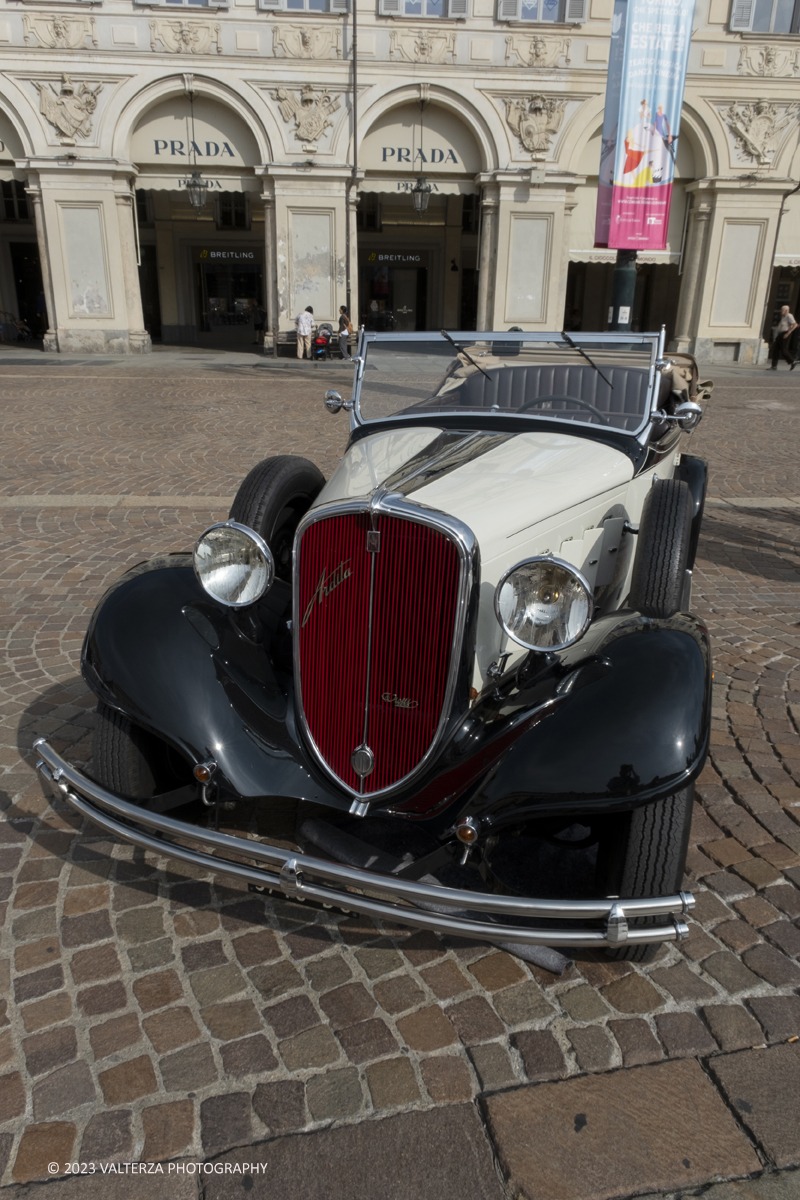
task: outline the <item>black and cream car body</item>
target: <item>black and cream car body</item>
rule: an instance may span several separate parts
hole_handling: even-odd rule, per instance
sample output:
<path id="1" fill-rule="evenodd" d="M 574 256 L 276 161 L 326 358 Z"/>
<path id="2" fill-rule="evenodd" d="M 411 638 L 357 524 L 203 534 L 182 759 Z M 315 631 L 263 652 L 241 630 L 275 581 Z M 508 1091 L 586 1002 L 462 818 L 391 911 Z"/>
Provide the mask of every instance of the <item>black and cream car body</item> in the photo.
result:
<path id="1" fill-rule="evenodd" d="M 350 412 L 350 437 L 345 456 L 329 481 L 306 459 L 283 456 L 262 460 L 241 484 L 228 520 L 205 531 L 191 553 L 156 558 L 132 569 L 101 599 L 86 636 L 81 669 L 99 701 L 92 771 L 81 774 L 41 739 L 37 744 L 44 785 L 110 833 L 139 846 L 296 897 L 429 929 L 502 943 L 535 958 L 534 947 L 606 947 L 611 954 L 644 959 L 658 942 L 683 937 L 693 897 L 681 890 L 695 779 L 706 757 L 710 723 L 710 662 L 707 629 L 688 609 L 706 484 L 706 463 L 677 449 L 681 434 L 695 425 L 709 385 L 699 385 L 693 359 L 663 360 L 663 334 L 460 333 L 386 334 L 361 332 L 352 399 L 328 392 L 327 408 Z M 297 819 L 292 840 L 269 838 L 270 813 L 290 800 Z M 237 834 L 235 811 L 244 800 L 257 807 L 256 825 Z"/>

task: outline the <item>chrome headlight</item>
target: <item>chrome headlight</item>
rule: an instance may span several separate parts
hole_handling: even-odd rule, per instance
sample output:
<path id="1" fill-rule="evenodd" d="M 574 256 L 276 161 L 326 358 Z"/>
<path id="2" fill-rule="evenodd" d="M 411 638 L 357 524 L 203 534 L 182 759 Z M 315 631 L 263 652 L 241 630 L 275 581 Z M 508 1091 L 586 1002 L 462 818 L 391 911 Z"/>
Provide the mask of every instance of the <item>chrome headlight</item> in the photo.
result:
<path id="1" fill-rule="evenodd" d="M 268 590 L 274 579 L 275 570 L 272 552 L 260 535 L 246 526 L 230 521 L 212 526 L 198 539 L 193 552 L 194 569 L 202 586 L 213 599 L 229 607 L 240 608 L 253 604 Z"/>
<path id="2" fill-rule="evenodd" d="M 563 649 L 577 641 L 587 630 L 593 612 L 593 599 L 589 584 L 575 567 L 559 559 L 550 557 L 535 557 L 513 567 L 501 579 L 496 589 L 494 601 L 497 619 L 510 638 L 529 649 L 543 651 Z"/>

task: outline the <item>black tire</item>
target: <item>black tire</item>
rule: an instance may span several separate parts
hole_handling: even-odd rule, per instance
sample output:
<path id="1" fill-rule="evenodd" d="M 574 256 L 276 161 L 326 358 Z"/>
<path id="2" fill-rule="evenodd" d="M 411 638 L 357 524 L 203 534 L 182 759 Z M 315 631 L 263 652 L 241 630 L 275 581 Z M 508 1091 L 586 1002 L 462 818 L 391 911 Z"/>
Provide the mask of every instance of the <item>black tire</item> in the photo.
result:
<path id="1" fill-rule="evenodd" d="M 178 757 L 166 743 L 135 725 L 120 713 L 99 702 L 93 738 L 93 775 L 97 782 L 111 791 L 134 800 L 144 800 L 191 782 L 192 776 L 187 763 L 185 772 L 181 772 Z"/>
<path id="2" fill-rule="evenodd" d="M 694 794 L 694 783 L 660 801 L 637 808 L 619 820 L 611 834 L 614 844 L 606 849 L 602 857 L 605 880 L 604 894 L 618 896 L 624 899 L 671 895 L 681 890 L 691 824 Z M 642 944 L 606 950 L 606 956 L 615 961 L 650 962 L 657 956 L 659 945 Z M 662 918 L 642 918 L 630 924 L 637 927 L 662 923 Z"/>
<path id="3" fill-rule="evenodd" d="M 276 576 L 286 582 L 291 582 L 292 551 L 294 537 L 298 524 L 324 485 L 324 477 L 318 467 L 309 460 L 296 456 L 282 455 L 263 460 L 250 471 L 238 489 L 229 513 L 229 518 L 253 529 L 265 539 L 275 558 Z"/>
<path id="4" fill-rule="evenodd" d="M 689 557 L 693 506 L 690 489 L 684 480 L 670 479 L 655 481 L 644 502 L 639 528 L 628 606 L 650 617 L 663 618 L 672 616 L 681 609 Z"/>

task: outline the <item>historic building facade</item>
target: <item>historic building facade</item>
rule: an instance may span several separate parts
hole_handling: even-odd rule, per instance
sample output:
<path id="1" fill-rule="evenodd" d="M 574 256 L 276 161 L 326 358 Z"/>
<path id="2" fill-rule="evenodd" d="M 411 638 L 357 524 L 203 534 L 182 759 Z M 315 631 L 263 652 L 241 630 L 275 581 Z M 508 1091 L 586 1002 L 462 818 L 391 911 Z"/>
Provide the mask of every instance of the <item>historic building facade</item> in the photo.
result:
<path id="1" fill-rule="evenodd" d="M 606 328 L 614 252 L 594 250 L 594 212 L 613 0 L 358 0 L 357 123 L 354 131 L 352 0 L 219 0 L 215 3 L 123 0 L 0 0 L 0 216 L 0 311 L 24 318 L 51 351 L 141 352 L 162 343 L 241 346 L 254 342 L 253 313 L 265 307 L 268 343 L 291 340 L 295 314 L 310 304 L 317 320 L 333 322 L 348 297 L 354 319 L 376 328 Z M 777 303 L 797 304 L 800 287 L 800 195 L 785 198 L 800 175 L 800 0 L 698 0 L 666 252 L 640 254 L 633 327 L 666 326 L 671 343 L 707 361 L 754 361 Z M 421 173 L 432 187 L 426 212 L 416 214 L 411 190 Z M 207 187 L 204 207 L 191 205 L 187 185 L 196 170 Z"/>

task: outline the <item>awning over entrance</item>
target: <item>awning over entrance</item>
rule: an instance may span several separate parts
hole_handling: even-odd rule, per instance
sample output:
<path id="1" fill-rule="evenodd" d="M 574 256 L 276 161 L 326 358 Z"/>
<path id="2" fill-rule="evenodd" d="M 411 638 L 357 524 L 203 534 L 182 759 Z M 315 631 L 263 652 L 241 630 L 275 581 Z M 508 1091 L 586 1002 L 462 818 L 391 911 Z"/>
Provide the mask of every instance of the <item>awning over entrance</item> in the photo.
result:
<path id="1" fill-rule="evenodd" d="M 399 197 L 411 193 L 416 181 L 416 176 L 401 178 L 377 178 L 368 176 L 359 182 L 358 192 L 362 194 L 370 193 L 389 194 Z M 465 194 L 477 194 L 479 189 L 473 181 L 448 179 L 425 174 L 426 182 L 431 185 L 434 194 L 452 195 Z"/>
<path id="2" fill-rule="evenodd" d="M 569 249 L 569 261 L 574 262 L 601 263 L 616 263 L 617 251 L 615 250 L 585 248 L 587 249 Z M 680 257 L 679 252 L 663 251 L 638 251 L 637 256 L 637 262 L 659 264 L 679 263 Z"/>
<path id="3" fill-rule="evenodd" d="M 214 174 L 198 167 L 204 180 L 209 184 L 209 196 L 222 192 L 261 192 L 261 182 L 253 176 Z M 168 174 L 151 174 L 140 170 L 135 185 L 137 189 L 159 191 L 184 192 L 191 173 L 191 168 L 180 173 Z"/>
<path id="4" fill-rule="evenodd" d="M 8 163 L 0 163 L 0 182 L 8 182 L 14 180 L 25 182 L 27 177 L 26 172 L 18 170 Z"/>

